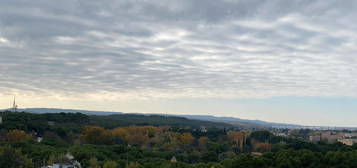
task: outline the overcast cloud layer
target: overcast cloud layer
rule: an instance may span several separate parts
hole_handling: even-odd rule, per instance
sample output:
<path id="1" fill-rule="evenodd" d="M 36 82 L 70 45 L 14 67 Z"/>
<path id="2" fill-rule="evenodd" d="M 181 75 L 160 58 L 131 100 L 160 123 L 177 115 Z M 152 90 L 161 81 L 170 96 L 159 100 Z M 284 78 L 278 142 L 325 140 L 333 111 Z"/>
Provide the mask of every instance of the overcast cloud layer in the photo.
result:
<path id="1" fill-rule="evenodd" d="M 315 1 L 307 0 L 181 0 L 177 1 L 161 0 L 63 0 L 59 1 L 37 0 L 0 0 L 0 93 L 7 95 L 20 94 L 66 97 L 86 96 L 90 98 L 111 98 L 115 99 L 146 98 L 185 98 L 189 97 L 208 98 L 252 98 L 282 96 L 322 96 L 326 97 L 341 96 L 357 97 L 357 1 L 319 0 Z"/>

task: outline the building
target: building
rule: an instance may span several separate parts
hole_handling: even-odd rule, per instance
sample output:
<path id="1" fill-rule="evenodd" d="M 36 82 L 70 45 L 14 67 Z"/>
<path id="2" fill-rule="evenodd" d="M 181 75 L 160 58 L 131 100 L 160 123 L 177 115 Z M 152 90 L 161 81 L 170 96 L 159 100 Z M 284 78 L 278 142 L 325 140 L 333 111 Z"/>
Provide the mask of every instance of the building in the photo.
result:
<path id="1" fill-rule="evenodd" d="M 43 168 L 81 168 L 81 166 L 79 162 L 75 161 L 64 161 L 60 162 L 57 162 L 52 165 L 46 166 L 41 167 Z"/>
<path id="2" fill-rule="evenodd" d="M 205 126 L 201 126 L 200 129 L 200 131 L 205 133 L 206 132 L 208 131 L 206 127 Z"/>
<path id="3" fill-rule="evenodd" d="M 42 167 L 43 168 L 81 168 L 81 164 L 77 161 L 73 159 L 75 158 L 70 154 L 66 154 L 66 155 L 62 157 L 56 158 L 53 165 L 50 165 Z"/>
<path id="4" fill-rule="evenodd" d="M 53 164 L 52 168 L 75 168 L 75 166 L 71 163 L 57 163 Z"/>
<path id="5" fill-rule="evenodd" d="M 64 162 L 62 163 L 56 163 L 52 165 L 40 167 L 43 168 L 77 168 L 71 163 Z"/>
<path id="6" fill-rule="evenodd" d="M 43 138 L 41 137 L 37 137 L 36 141 L 37 139 L 37 142 L 40 142 L 38 143 L 42 142 Z"/>
<path id="7" fill-rule="evenodd" d="M 287 137 L 288 135 L 286 133 L 282 132 L 274 132 L 272 133 L 276 136 Z"/>
<path id="8" fill-rule="evenodd" d="M 55 124 L 55 122 L 53 121 L 49 121 L 46 123 L 50 126 L 54 126 Z"/>
<path id="9" fill-rule="evenodd" d="M 262 156 L 264 154 L 260 152 L 251 152 L 250 154 L 253 156 Z"/>
<path id="10" fill-rule="evenodd" d="M 344 138 L 351 139 L 357 139 L 357 133 L 344 133 Z"/>
<path id="11" fill-rule="evenodd" d="M 321 141 L 321 135 L 320 134 L 316 134 L 314 135 L 310 135 L 309 137 L 309 141 L 312 142 L 316 142 Z"/>
<path id="12" fill-rule="evenodd" d="M 332 132 L 330 131 L 326 131 L 328 132 L 323 132 L 321 135 L 321 140 L 326 141 L 330 143 L 332 143 L 336 142 L 340 139 L 343 139 L 344 135 L 344 134 Z"/>
<path id="13" fill-rule="evenodd" d="M 340 142 L 346 145 L 351 146 L 356 143 L 357 143 L 357 139 L 339 139 L 338 142 Z"/>
<path id="14" fill-rule="evenodd" d="M 174 156 L 173 156 L 170 161 L 172 163 L 176 163 L 177 161 L 176 157 Z"/>

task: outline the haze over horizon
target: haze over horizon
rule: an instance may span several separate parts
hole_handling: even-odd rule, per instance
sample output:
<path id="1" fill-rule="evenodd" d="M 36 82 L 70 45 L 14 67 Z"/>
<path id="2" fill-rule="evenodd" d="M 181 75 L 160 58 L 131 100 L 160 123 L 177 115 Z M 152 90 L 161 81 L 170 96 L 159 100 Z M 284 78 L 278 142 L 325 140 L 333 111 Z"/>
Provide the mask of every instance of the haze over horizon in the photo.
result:
<path id="1" fill-rule="evenodd" d="M 198 0 L 167 1 L 163 0 L 124 0 L 120 1 L 110 0 L 97 1 L 79 0 L 67 0 L 51 2 L 45 0 L 29 1 L 1 0 L 0 8 L 0 108 L 11 107 L 13 95 L 17 95 L 20 108 L 39 107 L 109 111 L 207 115 L 224 116 L 306 125 L 345 126 L 357 127 L 357 10 L 357 1 L 348 0 L 343 3 L 336 0 L 327 1 L 291 0 L 208 0 L 203 2 Z"/>

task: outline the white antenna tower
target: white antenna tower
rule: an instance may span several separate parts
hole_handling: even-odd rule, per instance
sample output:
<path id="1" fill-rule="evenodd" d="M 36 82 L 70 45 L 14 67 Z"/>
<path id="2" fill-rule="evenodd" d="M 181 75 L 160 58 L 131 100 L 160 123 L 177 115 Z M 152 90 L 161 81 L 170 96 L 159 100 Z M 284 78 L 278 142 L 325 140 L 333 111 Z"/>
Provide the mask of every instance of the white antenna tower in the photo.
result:
<path id="1" fill-rule="evenodd" d="M 13 105 L 12 110 L 13 108 L 13 112 L 17 112 L 18 105 L 16 103 L 16 96 L 14 96 Z"/>

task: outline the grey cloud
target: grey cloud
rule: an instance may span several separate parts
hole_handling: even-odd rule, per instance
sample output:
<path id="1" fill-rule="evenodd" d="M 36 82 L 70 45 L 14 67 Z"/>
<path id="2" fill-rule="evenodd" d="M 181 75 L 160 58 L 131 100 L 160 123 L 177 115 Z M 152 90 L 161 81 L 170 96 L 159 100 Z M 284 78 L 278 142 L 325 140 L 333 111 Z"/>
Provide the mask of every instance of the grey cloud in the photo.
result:
<path id="1" fill-rule="evenodd" d="M 275 96 L 357 96 L 357 82 L 355 78 L 357 71 L 355 55 L 357 42 L 355 1 L 319 1 L 297 0 L 291 1 L 279 0 L 263 1 L 259 0 L 219 1 L 212 0 L 202 2 L 198 0 L 171 1 L 157 0 L 119 1 L 109 0 L 99 1 L 77 0 L 67 0 L 59 2 L 50 2 L 45 0 L 31 1 L 15 1 L 5 0 L 0 2 L 0 78 L 0 92 L 8 94 L 12 92 L 28 92 L 42 94 L 53 94 L 70 95 L 108 92 L 119 95 L 125 93 L 138 94 L 153 97 L 252 97 Z"/>

